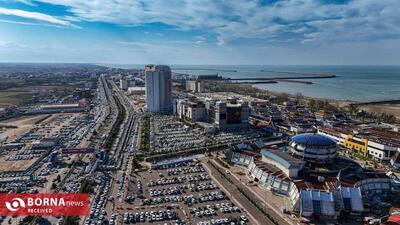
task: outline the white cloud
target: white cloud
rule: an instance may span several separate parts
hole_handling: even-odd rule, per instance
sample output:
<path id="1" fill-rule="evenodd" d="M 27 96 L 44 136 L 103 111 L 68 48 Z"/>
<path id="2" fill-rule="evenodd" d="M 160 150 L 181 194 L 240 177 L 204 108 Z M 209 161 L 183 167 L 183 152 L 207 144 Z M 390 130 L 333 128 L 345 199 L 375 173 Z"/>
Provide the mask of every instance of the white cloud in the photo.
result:
<path id="1" fill-rule="evenodd" d="M 205 30 L 217 36 L 216 44 L 222 45 L 239 38 L 253 38 L 273 41 L 298 40 L 304 43 L 327 43 L 333 41 L 345 42 L 363 40 L 393 38 L 400 38 L 400 28 L 398 24 L 400 20 L 400 0 L 352 0 L 343 4 L 324 4 L 319 0 L 282 0 L 266 5 L 261 5 L 259 0 L 223 0 L 219 1 L 207 0 L 111 0 L 19 0 L 29 3 L 41 2 L 56 5 L 66 6 L 70 15 L 58 18 L 51 17 L 39 18 L 64 26 L 72 26 L 71 22 L 87 21 L 112 23 L 124 26 L 135 26 L 158 22 L 174 26 L 182 30 Z"/>
<path id="2" fill-rule="evenodd" d="M 63 20 L 50 15 L 45 14 L 36 12 L 27 11 L 16 9 L 14 9 L 0 8 L 0 15 L 14 16 L 23 18 L 28 19 L 32 19 L 41 22 L 43 22 L 59 26 L 70 27 L 79 28 L 79 27 L 73 24 L 68 21 Z M 16 23 L 22 23 L 29 24 L 29 21 L 28 23 L 24 22 L 14 21 Z"/>
<path id="3" fill-rule="evenodd" d="M 36 5 L 34 4 L 28 0 L 14 0 L 14 1 L 22 3 L 27 5 L 34 6 Z"/>
<path id="4" fill-rule="evenodd" d="M 225 41 L 223 37 L 219 36 L 217 38 L 217 44 L 220 45 L 220 46 L 225 44 Z"/>
<path id="5" fill-rule="evenodd" d="M 344 4 L 323 4 L 318 0 L 292 0 L 278 1 L 269 5 L 260 5 L 259 0 L 224 0 L 220 1 L 208 0 L 173 0 L 169 1 L 159 0 L 112 0 L 35 0 L 41 2 L 69 7 L 69 11 L 79 20 L 92 21 L 98 21 L 124 25 L 141 25 L 156 22 L 160 22 L 177 27 L 183 30 L 202 29 L 213 31 L 218 37 L 217 44 L 223 44 L 237 38 L 277 39 L 294 38 L 285 36 L 289 34 L 298 35 L 306 42 L 329 41 L 333 39 L 341 41 L 349 41 L 350 34 L 358 35 L 357 39 L 366 40 L 370 38 L 381 38 L 400 35 L 398 23 L 400 19 L 400 0 L 354 0 Z M 55 21 L 59 23 L 64 23 L 67 21 Z"/>

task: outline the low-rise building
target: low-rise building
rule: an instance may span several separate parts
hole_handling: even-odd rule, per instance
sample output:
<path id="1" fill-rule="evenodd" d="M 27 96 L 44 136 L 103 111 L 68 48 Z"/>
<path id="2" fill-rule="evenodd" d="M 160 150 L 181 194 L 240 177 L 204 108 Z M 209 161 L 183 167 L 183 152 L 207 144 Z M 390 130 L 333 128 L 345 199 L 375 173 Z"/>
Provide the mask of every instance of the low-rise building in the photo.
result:
<path id="1" fill-rule="evenodd" d="M 41 114 L 60 113 L 73 113 L 85 111 L 87 105 L 85 105 L 82 103 L 76 103 L 74 104 L 57 104 L 45 105 L 41 105 L 33 109 L 27 111 L 26 113 L 29 114 Z"/>
<path id="2" fill-rule="evenodd" d="M 302 160 L 294 157 L 284 152 L 279 149 L 273 149 L 269 148 L 271 149 L 263 149 L 261 150 L 262 160 L 263 161 L 272 165 L 280 169 L 287 177 L 291 178 L 295 178 L 299 176 L 299 173 L 305 165 L 305 161 Z"/>
<path id="3" fill-rule="evenodd" d="M 186 91 L 188 91 L 196 93 L 200 92 L 204 92 L 204 83 L 200 82 L 202 81 L 196 80 L 187 80 L 186 83 Z"/>
<path id="4" fill-rule="evenodd" d="M 365 156 L 369 156 L 375 158 L 379 160 L 388 160 L 396 154 L 396 152 L 400 151 L 400 133 L 392 130 L 386 130 L 382 128 L 376 127 L 361 126 L 344 124 L 333 127 L 324 126 L 322 127 L 318 127 L 318 133 L 325 136 L 329 137 L 335 140 L 338 144 L 355 152 L 361 154 Z"/>
<path id="5" fill-rule="evenodd" d="M 132 95 L 144 95 L 145 93 L 146 88 L 144 87 L 134 86 L 136 87 L 128 87 L 128 89 L 127 89 L 129 94 Z"/>

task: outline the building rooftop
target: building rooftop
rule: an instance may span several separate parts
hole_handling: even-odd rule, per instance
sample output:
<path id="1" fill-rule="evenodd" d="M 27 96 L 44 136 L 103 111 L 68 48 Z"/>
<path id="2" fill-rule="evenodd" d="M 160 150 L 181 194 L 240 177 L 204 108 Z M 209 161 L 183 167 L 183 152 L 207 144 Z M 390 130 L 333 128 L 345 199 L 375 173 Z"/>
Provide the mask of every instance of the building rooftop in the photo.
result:
<path id="1" fill-rule="evenodd" d="M 333 140 L 325 136 L 318 134 L 309 133 L 306 133 L 302 134 L 296 135 L 291 138 L 291 140 L 297 143 L 302 144 L 308 146 L 327 146 L 336 145 L 336 142 Z"/>
<path id="2" fill-rule="evenodd" d="M 246 150 L 239 150 L 241 151 L 234 149 L 233 148 L 234 152 L 245 155 L 256 158 L 257 159 L 261 157 L 260 153 Z"/>
<path id="3" fill-rule="evenodd" d="M 133 87 L 128 87 L 128 91 L 144 91 L 147 89 L 145 87 L 137 86 Z"/>
<path id="4" fill-rule="evenodd" d="M 296 167 L 302 167 L 305 163 L 306 162 L 302 160 L 294 157 L 289 154 L 278 149 L 272 149 L 274 148 L 267 149 L 265 148 L 261 150 L 261 154 L 264 156 L 277 162 L 283 166 L 287 168 Z"/>
<path id="5" fill-rule="evenodd" d="M 75 108 L 79 107 L 79 104 L 77 103 L 75 104 L 65 104 L 49 105 L 41 105 L 40 108 L 45 109 L 61 108 Z"/>
<path id="6" fill-rule="evenodd" d="M 166 65 L 156 65 L 150 64 L 145 67 L 145 71 L 170 71 L 170 67 Z"/>
<path id="7" fill-rule="evenodd" d="M 377 143 L 389 146 L 394 147 L 400 148 L 400 132 L 392 131 L 377 127 L 372 127 L 356 125 L 348 124 L 343 124 L 333 127 L 319 127 L 318 129 L 324 132 L 337 136 L 341 134 L 352 135 L 360 138 L 364 138 Z"/>
<path id="8" fill-rule="evenodd" d="M 258 160 L 254 160 L 254 163 L 257 167 L 258 168 L 264 172 L 269 174 L 275 177 L 279 178 L 283 180 L 290 181 L 290 178 L 287 177 L 283 171 L 282 171 L 278 168 L 271 164 Z"/>

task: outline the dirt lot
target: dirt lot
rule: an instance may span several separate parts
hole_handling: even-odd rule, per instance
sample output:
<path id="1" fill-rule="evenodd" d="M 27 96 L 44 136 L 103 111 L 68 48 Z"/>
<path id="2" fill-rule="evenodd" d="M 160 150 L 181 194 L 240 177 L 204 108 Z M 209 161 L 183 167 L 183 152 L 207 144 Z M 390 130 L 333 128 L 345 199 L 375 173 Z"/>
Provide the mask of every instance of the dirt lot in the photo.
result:
<path id="1" fill-rule="evenodd" d="M 378 114 L 384 113 L 389 114 L 391 114 L 395 116 L 399 119 L 400 119 L 400 105 L 392 104 L 394 105 L 386 104 L 382 104 L 378 105 L 369 105 L 363 106 L 360 108 L 370 112 L 374 112 Z"/>
<path id="2" fill-rule="evenodd" d="M 31 94 L 30 92 L 17 92 L 1 91 L 0 94 L 0 107 L 2 106 L 15 105 L 19 105 L 23 103 L 28 99 L 30 98 Z"/>
<path id="3" fill-rule="evenodd" d="M 0 160 L 0 172 L 7 171 L 24 171 L 36 161 L 37 161 L 37 158 L 36 158 L 29 160 L 11 161 L 6 161 L 4 157 L 1 157 Z"/>
<path id="4" fill-rule="evenodd" d="M 20 105 L 22 104 L 32 96 L 32 91 L 47 92 L 52 92 L 67 89 L 71 89 L 64 86 L 24 86 L 20 87 L 11 88 L 4 90 L 0 91 L 0 107 L 2 106 L 15 105 Z"/>
<path id="5" fill-rule="evenodd" d="M 6 120 L 1 122 L 1 124 L 6 125 L 13 125 L 19 127 L 17 128 L 3 128 L 3 135 L 8 136 L 8 140 L 9 142 L 13 140 L 17 137 L 28 131 L 34 127 L 36 122 L 46 117 L 48 115 L 37 115 L 35 116 L 25 116 L 17 118 Z M 45 120 L 46 121 L 50 120 L 55 117 L 54 114 L 53 116 Z"/>

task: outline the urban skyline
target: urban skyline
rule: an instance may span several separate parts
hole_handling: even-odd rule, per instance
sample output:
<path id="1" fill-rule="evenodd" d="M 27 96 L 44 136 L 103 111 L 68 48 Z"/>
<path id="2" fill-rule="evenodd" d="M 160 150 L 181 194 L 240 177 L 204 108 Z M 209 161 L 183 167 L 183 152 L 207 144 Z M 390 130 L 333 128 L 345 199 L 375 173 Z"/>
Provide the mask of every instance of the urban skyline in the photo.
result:
<path id="1" fill-rule="evenodd" d="M 257 88 L 255 84 L 264 83 L 272 86 L 281 83 L 295 84 L 298 89 L 319 80 L 326 82 L 337 79 L 336 75 L 280 71 L 273 77 L 248 77 L 244 78 L 226 77 L 215 74 L 199 74 L 172 73 L 169 66 L 152 64 L 136 69 L 115 68 L 89 64 L 0 64 L 0 119 L 2 126 L 0 130 L 0 207 L 0 223 L 16 225 L 38 224 L 77 225 L 171 224 L 178 225 L 286 225 L 305 224 L 326 225 L 330 224 L 359 225 L 364 221 L 369 224 L 390 225 L 400 217 L 400 169 L 400 139 L 399 100 L 361 102 L 315 98 L 276 92 Z M 52 199 L 74 199 L 73 204 L 67 204 L 62 207 L 56 204 L 44 205 L 37 209 L 50 195 Z"/>
<path id="2" fill-rule="evenodd" d="M 279 225 L 400 225 L 400 0 L 0 0 L 0 225 Z"/>

